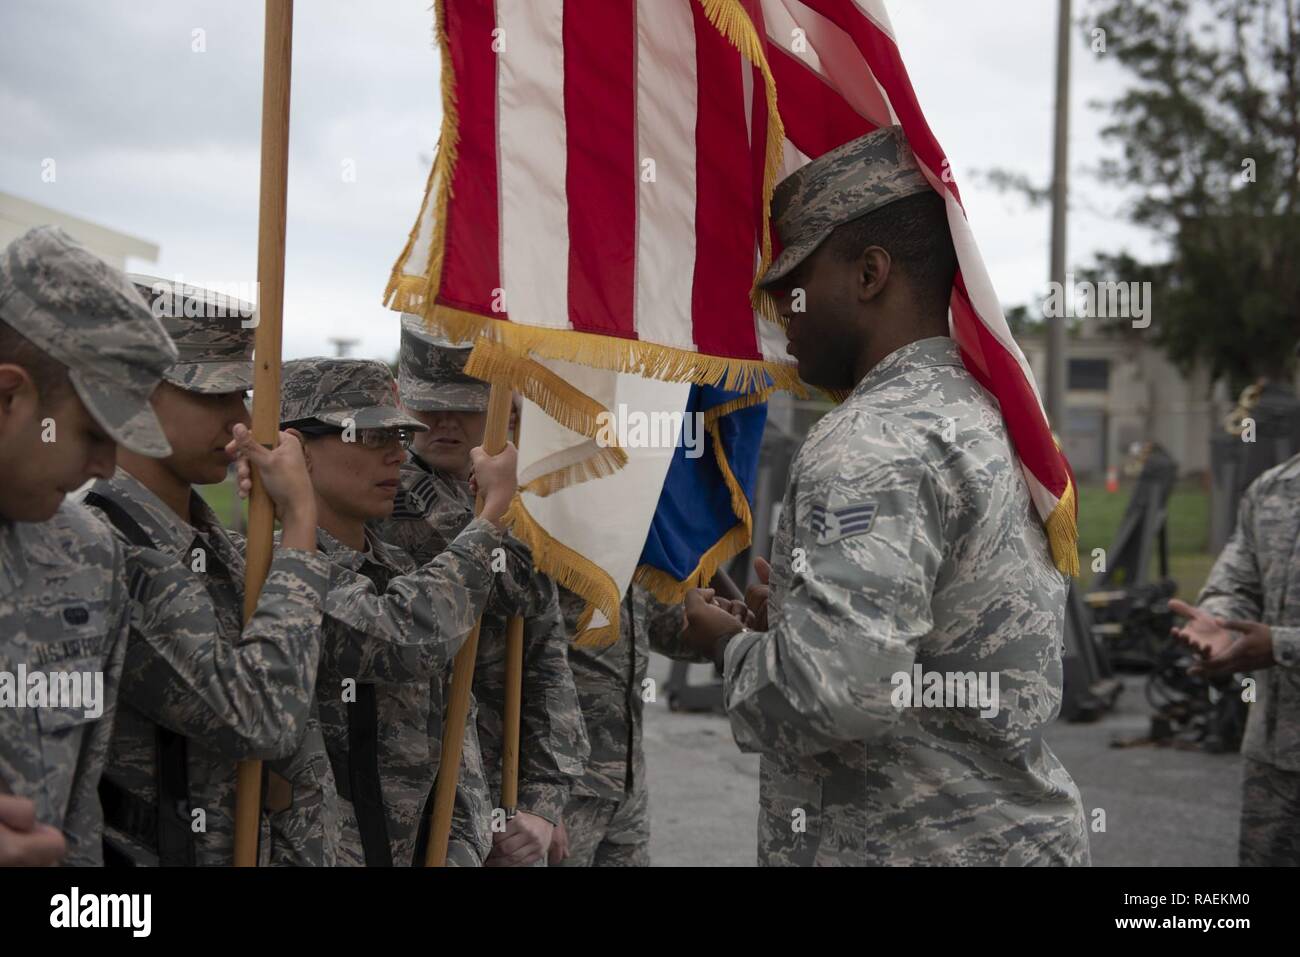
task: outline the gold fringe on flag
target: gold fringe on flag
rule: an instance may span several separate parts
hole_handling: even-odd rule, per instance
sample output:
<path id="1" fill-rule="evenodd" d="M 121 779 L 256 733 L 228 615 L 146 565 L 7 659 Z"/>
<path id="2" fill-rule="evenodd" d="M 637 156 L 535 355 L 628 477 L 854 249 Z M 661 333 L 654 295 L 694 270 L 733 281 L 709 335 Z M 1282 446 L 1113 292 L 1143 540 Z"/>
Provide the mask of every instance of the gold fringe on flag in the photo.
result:
<path id="1" fill-rule="evenodd" d="M 612 475 L 627 464 L 627 453 L 615 444 L 602 446 L 595 442 L 600 430 L 600 416 L 612 414 L 603 405 L 562 379 L 547 367 L 527 357 L 513 353 L 501 343 L 482 337 L 477 340 L 465 366 L 465 373 L 489 382 L 506 381 L 563 427 L 593 440 L 590 454 L 581 460 L 548 472 L 526 483 L 522 489 L 543 498 L 559 490 L 582 482 Z"/>
<path id="2" fill-rule="evenodd" d="M 579 461 L 548 472 L 526 482 L 520 489 L 542 498 L 546 497 L 562 489 L 588 481 L 604 478 L 614 474 L 627 463 L 626 453 L 619 447 L 597 447 L 592 455 Z"/>
<path id="3" fill-rule="evenodd" d="M 1061 572 L 1072 577 L 1079 577 L 1080 567 L 1078 553 L 1078 534 L 1076 508 L 1076 493 L 1073 481 L 1067 478 L 1067 485 L 1059 501 L 1044 523 L 1054 563 Z"/>
<path id="4" fill-rule="evenodd" d="M 770 384 L 807 399 L 808 389 L 798 377 L 796 366 L 764 360 L 709 356 L 694 351 L 642 341 L 571 330 L 536 327 L 495 318 L 440 304 L 430 305 L 424 297 L 425 280 L 418 276 L 403 276 L 386 304 L 392 309 L 418 314 L 452 341 L 480 343 L 486 339 L 504 346 L 507 352 L 522 356 L 531 355 L 667 381 L 712 385 L 739 392 L 757 391 Z M 557 407 L 565 402 L 566 395 L 557 393 L 552 398 Z M 539 382 L 535 388 L 546 390 L 546 382 Z"/>
<path id="5" fill-rule="evenodd" d="M 406 243 L 391 272 L 383 300 L 391 305 L 400 288 L 405 284 L 420 286 L 419 296 L 423 301 L 432 302 L 440 286 L 445 242 L 447 202 L 451 194 L 451 175 L 456 163 L 459 134 L 459 118 L 455 92 L 455 80 L 445 22 L 445 0 L 435 0 L 435 41 L 438 45 L 440 61 L 440 81 L 443 117 L 434 159 L 420 211 Z M 424 219 L 424 215 L 431 198 L 437 204 L 430 256 L 424 276 L 417 279 L 405 273 L 405 268 Z M 408 287 L 407 299 L 415 295 L 415 290 Z"/>
<path id="6" fill-rule="evenodd" d="M 613 644 L 619 638 L 619 617 L 622 598 L 612 577 L 587 558 L 554 538 L 529 514 L 520 497 L 516 496 L 505 518 L 513 534 L 530 548 L 535 567 L 562 586 L 583 598 L 589 604 L 578 621 L 576 645 L 580 647 L 601 648 Z M 596 609 L 602 612 L 608 623 L 595 629 L 587 627 Z"/>

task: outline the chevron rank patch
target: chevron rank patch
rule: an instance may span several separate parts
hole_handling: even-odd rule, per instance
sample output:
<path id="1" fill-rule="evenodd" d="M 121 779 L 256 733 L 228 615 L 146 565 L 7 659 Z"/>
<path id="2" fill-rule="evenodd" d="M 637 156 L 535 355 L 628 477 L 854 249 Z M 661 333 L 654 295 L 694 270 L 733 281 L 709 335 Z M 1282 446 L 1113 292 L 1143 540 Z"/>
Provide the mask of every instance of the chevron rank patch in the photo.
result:
<path id="1" fill-rule="evenodd" d="M 811 515 L 811 527 L 817 544 L 822 545 L 829 544 L 844 538 L 866 533 L 871 529 L 877 510 L 877 505 L 873 502 L 864 502 L 829 509 L 821 505 L 814 505 Z"/>

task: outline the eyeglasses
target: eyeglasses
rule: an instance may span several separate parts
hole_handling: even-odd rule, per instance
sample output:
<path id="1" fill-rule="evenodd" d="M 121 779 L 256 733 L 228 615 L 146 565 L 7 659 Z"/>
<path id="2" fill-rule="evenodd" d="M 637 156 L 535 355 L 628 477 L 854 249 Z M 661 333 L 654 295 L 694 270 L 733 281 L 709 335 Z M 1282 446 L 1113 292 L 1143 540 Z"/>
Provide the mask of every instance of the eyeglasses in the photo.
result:
<path id="1" fill-rule="evenodd" d="M 395 443 L 405 450 L 409 450 L 414 436 L 413 430 L 405 428 L 370 428 L 347 430 L 341 427 L 324 425 L 295 426 L 304 436 L 313 438 L 334 435 L 340 436 L 344 442 L 354 442 L 369 450 L 376 450 L 388 447 Z"/>

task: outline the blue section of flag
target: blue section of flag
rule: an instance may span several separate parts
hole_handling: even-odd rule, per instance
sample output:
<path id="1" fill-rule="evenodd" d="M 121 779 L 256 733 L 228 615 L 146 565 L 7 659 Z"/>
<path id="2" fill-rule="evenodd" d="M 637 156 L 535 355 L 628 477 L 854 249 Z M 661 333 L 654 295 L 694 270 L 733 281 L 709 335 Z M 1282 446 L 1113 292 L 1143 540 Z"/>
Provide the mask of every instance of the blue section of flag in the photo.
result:
<path id="1" fill-rule="evenodd" d="M 685 443 L 678 442 L 639 563 L 658 569 L 676 581 L 684 581 L 698 570 L 702 556 L 743 520 L 732 510 L 730 490 L 716 456 L 712 436 L 703 432 L 703 455 L 688 459 Z M 722 415 L 716 423 L 724 456 L 752 511 L 760 448 L 767 414 L 766 401 Z M 692 385 L 686 414 L 697 415 L 739 398 L 744 394 L 710 386 Z"/>

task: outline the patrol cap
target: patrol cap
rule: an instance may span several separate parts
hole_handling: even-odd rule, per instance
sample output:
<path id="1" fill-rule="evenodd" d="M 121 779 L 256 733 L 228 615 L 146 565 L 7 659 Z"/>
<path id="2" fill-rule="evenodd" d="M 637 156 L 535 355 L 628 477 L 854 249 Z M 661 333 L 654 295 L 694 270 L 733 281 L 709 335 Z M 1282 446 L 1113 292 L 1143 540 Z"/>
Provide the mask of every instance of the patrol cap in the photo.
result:
<path id="1" fill-rule="evenodd" d="M 138 454 L 157 458 L 171 454 L 170 446 L 149 401 L 165 371 L 177 360 L 176 348 L 124 274 L 97 257 L 57 226 L 37 226 L 10 243 L 0 254 L 0 319 L 67 368 L 70 382 L 91 416 L 117 443 Z"/>
<path id="2" fill-rule="evenodd" d="M 186 391 L 209 394 L 231 393 L 253 389 L 254 305 L 234 297 L 177 281 L 130 273 L 129 278 L 176 345 L 180 360 L 163 374 L 165 380 Z"/>
<path id="3" fill-rule="evenodd" d="M 456 345 L 429 332 L 420 317 L 409 313 L 402 316 L 398 385 L 402 403 L 408 408 L 419 411 L 467 411 L 478 412 L 487 410 L 490 387 L 488 383 L 465 374 L 463 370 L 472 350 L 472 346 Z"/>
<path id="4" fill-rule="evenodd" d="M 896 201 L 933 189 L 921 170 L 899 125 L 880 128 L 831 150 L 786 177 L 775 188 L 772 201 L 772 215 L 783 250 L 759 280 L 759 286 L 769 286 L 787 276 L 817 248 L 835 228 Z"/>
<path id="5" fill-rule="evenodd" d="M 400 409 L 397 402 L 395 382 L 388 366 L 378 360 L 317 357 L 288 361 L 282 368 L 281 424 L 315 420 L 325 424 L 342 427 L 352 424 L 358 429 L 377 428 L 401 428 L 424 431 L 427 427 Z"/>

